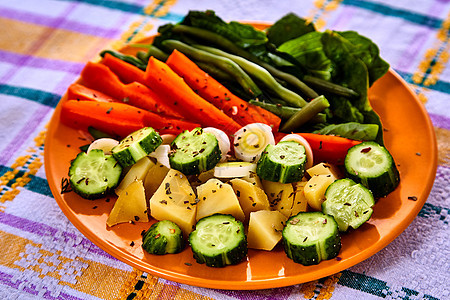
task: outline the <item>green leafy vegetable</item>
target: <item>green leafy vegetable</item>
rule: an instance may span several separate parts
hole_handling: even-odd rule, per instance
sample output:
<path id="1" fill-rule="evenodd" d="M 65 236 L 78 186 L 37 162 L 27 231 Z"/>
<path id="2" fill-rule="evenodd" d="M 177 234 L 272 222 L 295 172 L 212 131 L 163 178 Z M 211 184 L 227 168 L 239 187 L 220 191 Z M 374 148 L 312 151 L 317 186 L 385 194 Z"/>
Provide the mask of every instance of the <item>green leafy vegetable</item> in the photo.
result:
<path id="1" fill-rule="evenodd" d="M 313 131 L 316 133 L 326 135 L 335 135 L 351 139 L 356 140 L 372 141 L 376 139 L 379 130 L 379 126 L 375 124 L 362 124 L 354 122 L 347 123 L 337 124 L 332 124 L 325 127 L 319 130 Z"/>
<path id="2" fill-rule="evenodd" d="M 267 36 L 270 42 L 277 46 L 277 47 L 289 40 L 296 38 L 305 34 L 316 30 L 313 23 L 308 23 L 305 19 L 301 18 L 293 13 L 289 13 L 274 23 L 267 31 Z"/>

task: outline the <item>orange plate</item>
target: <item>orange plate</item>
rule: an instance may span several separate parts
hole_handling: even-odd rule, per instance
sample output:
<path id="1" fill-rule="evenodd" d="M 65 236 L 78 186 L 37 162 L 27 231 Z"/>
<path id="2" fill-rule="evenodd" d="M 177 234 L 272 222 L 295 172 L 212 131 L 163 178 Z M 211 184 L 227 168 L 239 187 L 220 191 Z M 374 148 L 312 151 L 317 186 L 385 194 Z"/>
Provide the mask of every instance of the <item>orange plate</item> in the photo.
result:
<path id="1" fill-rule="evenodd" d="M 342 248 L 338 259 L 324 261 L 317 265 L 307 267 L 294 263 L 287 258 L 281 246 L 270 252 L 250 250 L 246 261 L 234 266 L 228 266 L 219 270 L 195 263 L 190 247 L 175 255 L 156 256 L 145 253 L 141 247 L 141 231 L 149 228 L 150 223 L 122 224 L 109 228 L 105 224 L 114 201 L 107 202 L 103 199 L 92 201 L 82 199 L 73 192 L 61 194 L 61 179 L 67 176 L 70 161 L 78 154 L 78 147 L 86 143 L 81 138 L 80 132 L 60 124 L 60 114 L 61 104 L 58 105 L 51 120 L 45 144 L 45 170 L 51 190 L 61 209 L 67 217 L 85 236 L 99 247 L 116 258 L 132 266 L 157 276 L 178 282 L 201 287 L 235 290 L 249 290 L 279 287 L 302 283 L 331 275 L 350 267 L 375 254 L 397 237 L 414 219 L 427 199 L 434 181 L 437 165 L 437 149 L 433 126 L 423 106 L 408 85 L 391 69 L 385 76 L 378 80 L 370 90 L 370 99 L 374 109 L 381 117 L 385 130 L 385 143 L 399 166 L 401 177 L 400 186 L 393 192 L 376 203 L 372 218 L 358 229 L 342 235 Z M 411 195 L 417 197 L 417 201 L 408 200 Z M 137 51 L 129 48 L 123 52 Z M 135 246 L 129 246 L 133 240 Z M 67 100 L 64 96 L 61 102 Z"/>

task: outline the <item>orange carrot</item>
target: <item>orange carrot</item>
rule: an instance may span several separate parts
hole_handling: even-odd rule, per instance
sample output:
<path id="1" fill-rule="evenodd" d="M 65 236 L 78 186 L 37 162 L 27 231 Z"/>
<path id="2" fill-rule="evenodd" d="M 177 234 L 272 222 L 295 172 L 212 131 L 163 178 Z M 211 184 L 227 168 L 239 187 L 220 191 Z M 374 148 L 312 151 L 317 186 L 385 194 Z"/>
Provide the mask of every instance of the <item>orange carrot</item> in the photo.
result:
<path id="1" fill-rule="evenodd" d="M 230 136 L 236 132 L 241 126 L 219 109 L 194 92 L 181 77 L 176 74 L 168 65 L 152 57 L 150 57 L 145 75 L 146 84 L 168 102 L 165 102 L 174 109 L 176 109 L 188 119 L 200 122 L 203 127 L 215 127 L 222 130 Z"/>
<path id="2" fill-rule="evenodd" d="M 325 161 L 331 163 L 339 164 L 343 164 L 347 153 L 349 148 L 350 148 L 362 142 L 361 141 L 353 140 L 346 138 L 337 136 L 316 134 L 312 133 L 296 133 L 306 139 L 310 145 L 313 151 L 314 163 L 315 164 Z M 276 141 L 278 141 L 287 134 L 279 132 L 276 135 Z"/>
<path id="3" fill-rule="evenodd" d="M 148 126 L 152 127 L 157 131 L 162 134 L 168 133 L 173 134 L 178 134 L 185 130 L 191 130 L 200 126 L 199 124 L 173 119 L 166 118 L 154 113 L 134 107 L 124 103 L 116 102 L 100 102 L 88 101 L 68 100 L 62 104 L 61 113 L 61 122 L 64 124 L 73 128 L 85 130 L 90 126 L 117 138 L 122 138 L 139 129 Z"/>
<path id="4" fill-rule="evenodd" d="M 197 66 L 197 65 L 181 52 L 174 50 L 171 54 L 166 62 L 169 67 L 176 73 L 185 80 L 188 85 L 203 98 L 223 111 L 227 115 L 232 118 L 238 123 L 243 126 L 252 123 L 263 123 L 271 125 L 276 131 L 281 121 L 279 117 L 265 110 L 264 109 L 265 117 L 262 116 L 258 107 L 247 102 L 241 99 L 232 93 L 225 87 Z"/>
<path id="5" fill-rule="evenodd" d="M 86 87 L 82 85 L 77 83 L 72 83 L 69 87 L 67 91 L 67 98 L 71 100 L 87 100 L 103 102 L 117 102 L 117 100 L 108 95 L 103 93 Z"/>
<path id="6" fill-rule="evenodd" d="M 82 83 L 88 87 L 110 95 L 116 99 L 124 102 L 135 107 L 170 116 L 180 118 L 181 116 L 176 110 L 165 104 L 163 100 L 154 92 L 144 85 L 137 82 L 135 82 L 128 84 L 123 84 L 115 74 L 105 65 L 98 63 L 88 62 L 81 73 Z"/>
<path id="7" fill-rule="evenodd" d="M 138 68 L 133 65 L 122 60 L 110 54 L 106 53 L 103 58 L 102 63 L 108 67 L 112 72 L 114 72 L 123 83 L 128 84 L 134 82 L 138 82 L 144 85 L 144 71 Z"/>

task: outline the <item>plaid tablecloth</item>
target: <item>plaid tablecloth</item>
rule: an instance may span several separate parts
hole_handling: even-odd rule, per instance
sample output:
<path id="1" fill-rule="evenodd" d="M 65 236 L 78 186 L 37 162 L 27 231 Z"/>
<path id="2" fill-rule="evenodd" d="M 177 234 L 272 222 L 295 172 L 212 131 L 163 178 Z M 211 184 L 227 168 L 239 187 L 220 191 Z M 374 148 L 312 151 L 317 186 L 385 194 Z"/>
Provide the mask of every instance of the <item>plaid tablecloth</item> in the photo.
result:
<path id="1" fill-rule="evenodd" d="M 449 147 L 450 125 L 450 0 L 444 0 L 361 0 L 298 0 L 294 1 L 280 0 L 213 1 L 175 0 L 0 0 L 0 299 L 265 299 L 450 299 L 450 250 L 449 246 L 450 174 Z M 199 288 L 161 279 L 133 268 L 110 256 L 95 246 L 72 225 L 58 207 L 47 185 L 43 156 L 46 127 L 56 105 L 70 83 L 75 80 L 86 62 L 108 47 L 116 48 L 149 34 L 154 34 L 159 25 L 180 20 L 191 9 L 213 9 L 225 20 L 245 20 L 274 21 L 291 11 L 303 17 L 313 19 L 319 29 L 356 30 L 379 44 L 382 57 L 408 82 L 425 106 L 435 127 L 439 150 L 437 175 L 430 196 L 417 217 L 403 233 L 383 250 L 359 264 L 332 276 L 306 283 L 282 288 L 253 291 L 230 291 Z"/>

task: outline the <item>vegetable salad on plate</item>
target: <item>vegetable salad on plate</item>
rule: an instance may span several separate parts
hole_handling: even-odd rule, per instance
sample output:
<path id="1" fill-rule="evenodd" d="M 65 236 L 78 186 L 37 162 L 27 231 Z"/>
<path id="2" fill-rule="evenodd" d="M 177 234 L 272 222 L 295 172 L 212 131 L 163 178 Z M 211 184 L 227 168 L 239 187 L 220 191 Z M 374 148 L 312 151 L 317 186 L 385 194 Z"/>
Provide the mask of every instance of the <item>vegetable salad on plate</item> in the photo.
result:
<path id="1" fill-rule="evenodd" d="M 180 23 L 162 25 L 152 43 L 131 45 L 139 49 L 135 56 L 109 50 L 101 52 L 102 61 L 86 63 L 78 82 L 68 88 L 66 101 L 61 104 L 61 123 L 90 134 L 91 140 L 72 161 L 65 181 L 82 198 L 93 200 L 112 194 L 118 195 L 105 225 L 110 227 L 129 222 L 149 222 L 149 228 L 142 236 L 142 248 L 152 255 L 175 255 L 189 246 L 197 263 L 213 267 L 237 264 L 245 259 L 249 248 L 267 252 L 282 246 L 288 258 L 299 264 L 310 265 L 337 257 L 341 248 L 341 234 L 357 229 L 370 219 L 377 199 L 385 196 L 396 188 L 400 179 L 393 157 L 384 146 L 382 125 L 368 98 L 368 88 L 388 71 L 389 66 L 379 55 L 378 47 L 369 39 L 352 31 L 317 31 L 313 24 L 293 14 L 288 14 L 263 31 L 238 21 L 225 22 L 212 11 L 190 11 Z"/>

